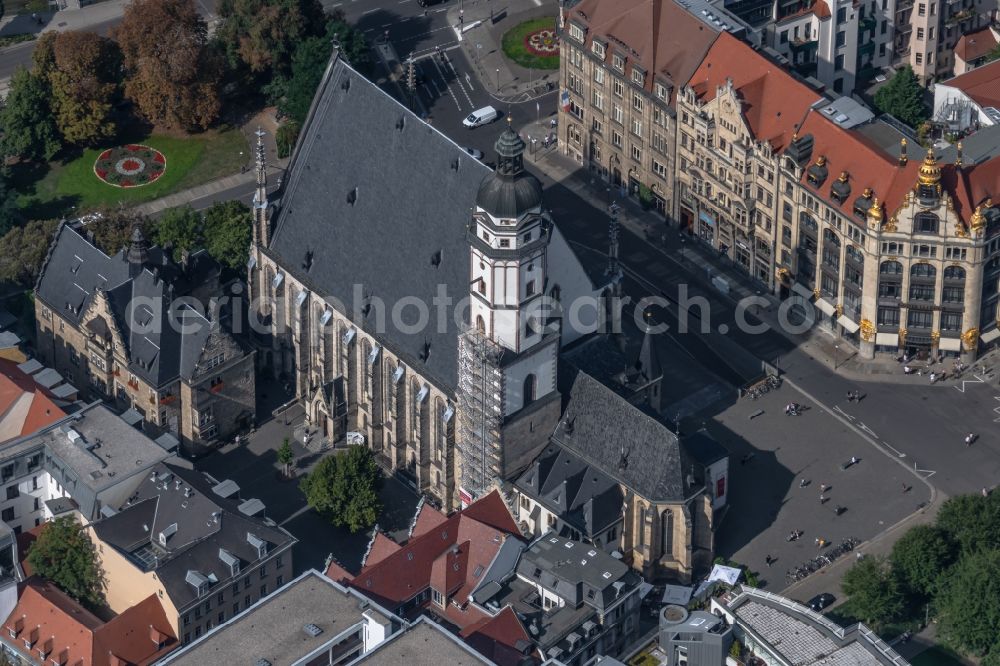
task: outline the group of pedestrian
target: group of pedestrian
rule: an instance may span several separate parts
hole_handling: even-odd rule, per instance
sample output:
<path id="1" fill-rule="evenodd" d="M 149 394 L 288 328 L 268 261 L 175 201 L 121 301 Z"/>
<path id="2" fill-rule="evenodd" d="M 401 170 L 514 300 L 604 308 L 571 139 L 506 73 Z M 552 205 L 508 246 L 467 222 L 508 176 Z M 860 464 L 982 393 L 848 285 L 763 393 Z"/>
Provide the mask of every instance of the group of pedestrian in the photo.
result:
<path id="1" fill-rule="evenodd" d="M 966 447 L 970 447 L 979 436 L 971 432 L 966 435 L 965 440 Z"/>
<path id="2" fill-rule="evenodd" d="M 855 390 L 853 391 L 848 391 L 846 395 L 848 402 L 860 402 L 861 398 L 860 390 Z"/>
<path id="3" fill-rule="evenodd" d="M 791 402 L 786 405 L 785 410 L 785 415 L 793 415 L 798 416 L 800 413 L 801 404 L 795 402 Z"/>

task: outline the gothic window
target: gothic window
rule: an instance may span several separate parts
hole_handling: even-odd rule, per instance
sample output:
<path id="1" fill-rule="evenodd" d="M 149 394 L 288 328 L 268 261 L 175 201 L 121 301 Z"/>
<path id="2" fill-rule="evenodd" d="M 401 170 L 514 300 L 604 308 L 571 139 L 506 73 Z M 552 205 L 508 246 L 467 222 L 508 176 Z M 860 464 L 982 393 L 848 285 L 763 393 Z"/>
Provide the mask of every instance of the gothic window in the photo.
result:
<path id="1" fill-rule="evenodd" d="M 482 315 L 476 315 L 476 329 L 478 333 L 483 334 L 486 332 L 485 321 Z"/>
<path id="2" fill-rule="evenodd" d="M 523 406 L 527 406 L 533 402 L 534 402 L 536 395 L 536 378 L 534 374 L 529 374 L 524 378 L 523 391 Z"/>
<path id="3" fill-rule="evenodd" d="M 442 399 L 435 399 L 435 412 L 437 416 L 435 447 L 434 453 L 435 461 L 440 463 L 443 457 L 445 449 L 447 436 L 446 405 Z"/>
<path id="4" fill-rule="evenodd" d="M 636 541 L 637 546 L 645 546 L 646 544 L 645 526 L 646 520 L 646 509 L 643 505 L 639 505 L 637 530 Z"/>
<path id="5" fill-rule="evenodd" d="M 666 509 L 661 516 L 661 554 L 667 556 L 672 556 L 673 552 L 673 516 L 672 511 Z"/>

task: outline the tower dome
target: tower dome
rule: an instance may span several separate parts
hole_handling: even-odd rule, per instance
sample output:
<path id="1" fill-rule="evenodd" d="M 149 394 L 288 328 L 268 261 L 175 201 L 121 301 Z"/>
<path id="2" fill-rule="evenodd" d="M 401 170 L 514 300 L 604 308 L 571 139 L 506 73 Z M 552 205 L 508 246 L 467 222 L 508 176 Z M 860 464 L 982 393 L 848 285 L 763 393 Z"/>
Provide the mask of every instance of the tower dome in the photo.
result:
<path id="1" fill-rule="evenodd" d="M 940 182 L 941 176 L 941 168 L 938 164 L 932 149 L 928 149 L 927 154 L 922 163 L 919 169 L 918 181 L 921 185 L 930 186 L 936 185 Z"/>
<path id="2" fill-rule="evenodd" d="M 477 206 L 496 218 L 518 218 L 524 213 L 539 206 L 542 200 L 542 186 L 536 177 L 523 169 L 523 155 L 526 144 L 510 125 L 511 120 L 508 116 L 508 124 L 495 143 L 498 162 L 496 170 L 484 178 L 479 188 L 476 199 Z"/>

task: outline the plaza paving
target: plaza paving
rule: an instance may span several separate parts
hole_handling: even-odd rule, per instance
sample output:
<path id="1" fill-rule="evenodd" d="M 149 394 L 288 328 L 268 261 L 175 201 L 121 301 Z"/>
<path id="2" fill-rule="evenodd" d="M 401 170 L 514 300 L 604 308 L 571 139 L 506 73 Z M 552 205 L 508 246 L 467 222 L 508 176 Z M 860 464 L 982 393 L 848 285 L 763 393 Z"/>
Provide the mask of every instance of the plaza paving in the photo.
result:
<path id="1" fill-rule="evenodd" d="M 758 571 L 768 590 L 779 591 L 787 587 L 785 572 L 815 557 L 821 551 L 814 542 L 817 537 L 836 544 L 851 536 L 866 542 L 920 510 L 931 500 L 931 488 L 898 459 L 888 455 L 820 406 L 811 404 L 804 396 L 786 383 L 780 390 L 771 392 L 756 401 L 745 399 L 730 404 L 705 425 L 731 452 L 729 510 L 717 528 L 716 553 Z M 785 416 L 783 407 L 794 400 L 806 408 L 800 416 Z M 785 538 L 794 530 L 803 530 L 803 537 L 791 543 Z M 861 461 L 844 471 L 840 466 L 854 455 Z M 820 504 L 821 483 L 831 487 L 823 494 L 829 500 Z M 769 569 L 764 561 L 767 555 L 777 559 Z M 846 508 L 840 516 L 834 512 L 837 506 Z M 810 481 L 806 488 L 799 487 L 802 479 Z M 764 413 L 750 420 L 750 415 L 759 410 Z"/>

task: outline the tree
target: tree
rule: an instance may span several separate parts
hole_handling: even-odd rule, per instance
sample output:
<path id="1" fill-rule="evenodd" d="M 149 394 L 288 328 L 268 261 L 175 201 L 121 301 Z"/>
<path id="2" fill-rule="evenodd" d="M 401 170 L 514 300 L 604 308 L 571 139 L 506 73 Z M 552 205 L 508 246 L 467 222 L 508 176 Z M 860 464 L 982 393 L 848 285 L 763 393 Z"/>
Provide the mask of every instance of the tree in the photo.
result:
<path id="1" fill-rule="evenodd" d="M 178 259 L 181 251 L 186 250 L 190 251 L 202 245 L 202 217 L 200 213 L 192 209 L 189 205 L 168 209 L 159 219 L 155 228 L 155 240 L 161 247 L 172 246 L 174 251 L 175 259 Z"/>
<path id="2" fill-rule="evenodd" d="M 45 33 L 40 39 L 33 57 L 35 64 L 34 73 L 48 83 L 57 126 L 65 141 L 78 144 L 91 144 L 114 135 L 117 129 L 113 117 L 113 109 L 120 93 L 121 55 L 113 41 L 90 32 L 69 31 Z"/>
<path id="3" fill-rule="evenodd" d="M 986 58 L 986 62 L 991 62 L 1000 59 L 1000 43 L 987 54 Z M 998 659 L 1000 659 L 1000 652 L 998 652 Z"/>
<path id="4" fill-rule="evenodd" d="M 936 600 L 939 623 L 943 637 L 954 646 L 980 656 L 992 651 L 997 645 L 997 629 L 1000 625 L 1000 550 L 981 550 L 964 557 L 956 564 Z M 992 655 L 993 660 L 1000 655 Z"/>
<path id="5" fill-rule="evenodd" d="M 291 78 L 287 80 L 283 98 L 278 105 L 281 112 L 300 123 L 304 122 L 331 55 L 331 44 L 323 37 L 315 37 L 306 40 L 299 45 L 292 59 Z"/>
<path id="6" fill-rule="evenodd" d="M 21 222 L 21 216 L 17 204 L 17 194 L 9 188 L 7 180 L 0 175 L 0 236 L 4 235 L 14 228 Z"/>
<path id="7" fill-rule="evenodd" d="M 220 111 L 219 84 L 222 67 L 221 59 L 208 42 L 206 24 L 197 11 L 193 0 L 134 0 L 126 7 L 122 21 L 112 33 L 122 52 L 125 75 L 124 92 L 146 119 L 155 124 L 188 130 L 204 130 L 216 120 Z"/>
<path id="8" fill-rule="evenodd" d="M 281 158 L 288 157 L 291 153 L 295 146 L 301 127 L 295 120 L 288 120 L 280 125 L 276 132 L 275 138 L 278 157 Z"/>
<path id="9" fill-rule="evenodd" d="M 915 128 L 928 117 L 923 102 L 923 89 L 920 85 L 911 67 L 907 65 L 901 69 L 897 71 L 890 81 L 876 92 L 875 99 L 875 104 L 879 111 L 890 114 L 910 126 Z"/>
<path id="10" fill-rule="evenodd" d="M 970 495 L 962 495 L 950 498 L 942 505 L 936 520 L 937 526 L 944 530 L 959 547 L 960 555 L 964 556 L 982 549 L 1000 549 L 1000 493 L 992 493 L 985 497 L 978 494 Z"/>
<path id="11" fill-rule="evenodd" d="M 13 228 L 0 238 L 0 281 L 15 283 L 24 286 L 31 286 L 36 281 L 59 222 L 53 219 L 44 221 L 30 221 L 23 226 Z"/>
<path id="12" fill-rule="evenodd" d="M 302 481 L 300 486 L 310 506 L 336 526 L 346 527 L 353 533 L 368 529 L 375 524 L 382 507 L 378 493 L 382 480 L 380 472 L 371 450 L 364 446 L 352 446 L 345 452 L 321 459 L 314 469 Z"/>
<path id="13" fill-rule="evenodd" d="M 289 474 L 289 467 L 294 460 L 294 453 L 291 447 L 289 439 L 285 438 L 281 446 L 277 452 L 277 460 L 283 467 L 283 474 L 287 477 Z"/>
<path id="14" fill-rule="evenodd" d="M 249 250 L 252 234 L 252 218 L 249 207 L 238 201 L 215 202 L 204 214 L 204 228 L 205 248 L 210 255 L 221 264 L 235 270 L 244 266 L 249 256 Z"/>
<path id="15" fill-rule="evenodd" d="M 955 560 L 956 547 L 945 531 L 938 527 L 929 525 L 919 525 L 909 530 L 894 544 L 890 557 L 893 572 L 898 578 L 904 592 L 910 599 L 913 605 L 925 603 L 932 597 L 945 571 Z"/>
<path id="16" fill-rule="evenodd" d="M 334 38 L 340 45 L 341 53 L 351 66 L 366 76 L 370 75 L 371 66 L 370 49 L 363 32 L 358 29 L 353 24 L 348 23 L 342 10 L 338 8 L 332 12 L 326 29 L 327 41 L 331 44 Z"/>
<path id="17" fill-rule="evenodd" d="M 292 54 L 300 42 L 309 37 L 322 34 L 325 26 L 322 7 L 318 0 L 222 0 L 219 9 L 221 21 L 216 31 L 216 37 L 224 50 L 231 67 L 246 66 L 253 74 L 288 74 Z"/>
<path id="18" fill-rule="evenodd" d="M 87 223 L 86 230 L 94 235 L 94 244 L 108 255 L 113 255 L 128 245 L 134 228 L 138 226 L 146 237 L 150 239 L 150 230 L 151 226 L 148 218 L 130 209 L 106 207 L 97 211 L 98 216 Z"/>
<path id="19" fill-rule="evenodd" d="M 868 556 L 856 562 L 843 578 L 842 586 L 845 593 L 849 596 L 852 607 L 862 620 L 877 630 L 885 623 L 899 616 L 905 605 L 895 577 L 890 569 L 887 558 L 883 556 Z"/>
<path id="20" fill-rule="evenodd" d="M 36 161 L 40 160 L 49 161 L 62 147 L 50 101 L 51 94 L 47 83 L 27 70 L 20 67 L 12 77 L 8 95 L 0 112 L 0 126 L 3 130 L 2 151 L 5 156 L 16 156 L 23 159 Z"/>
<path id="21" fill-rule="evenodd" d="M 27 560 L 35 573 L 51 581 L 71 597 L 92 606 L 98 606 L 104 603 L 105 576 L 92 541 L 88 537 L 82 525 L 73 516 L 63 516 L 47 524 L 29 549 Z"/>

